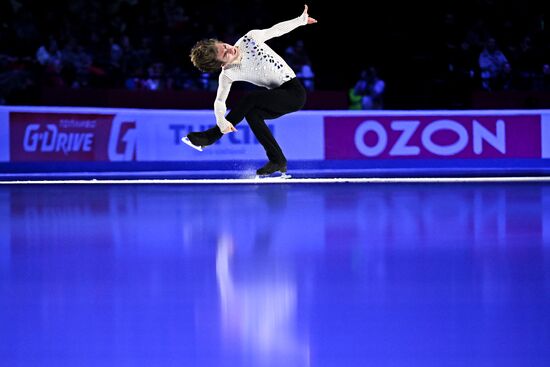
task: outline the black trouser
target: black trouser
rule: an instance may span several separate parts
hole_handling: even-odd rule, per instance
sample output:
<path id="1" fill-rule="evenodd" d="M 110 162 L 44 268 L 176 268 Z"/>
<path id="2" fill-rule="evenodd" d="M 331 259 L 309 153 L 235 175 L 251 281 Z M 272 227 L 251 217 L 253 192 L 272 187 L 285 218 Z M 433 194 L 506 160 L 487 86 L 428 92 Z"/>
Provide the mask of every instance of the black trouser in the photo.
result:
<path id="1" fill-rule="evenodd" d="M 277 163 L 286 163 L 286 159 L 280 147 L 265 122 L 266 119 L 274 119 L 291 112 L 298 111 L 304 106 L 306 99 L 306 92 L 299 79 L 294 78 L 278 87 L 270 90 L 263 90 L 251 92 L 238 102 L 238 104 L 227 114 L 226 119 L 235 126 L 245 118 L 257 139 L 264 148 L 270 161 Z M 214 143 L 223 136 L 218 126 L 214 127 L 203 132 L 192 134 L 201 139 L 205 139 L 205 145 L 209 145 Z"/>

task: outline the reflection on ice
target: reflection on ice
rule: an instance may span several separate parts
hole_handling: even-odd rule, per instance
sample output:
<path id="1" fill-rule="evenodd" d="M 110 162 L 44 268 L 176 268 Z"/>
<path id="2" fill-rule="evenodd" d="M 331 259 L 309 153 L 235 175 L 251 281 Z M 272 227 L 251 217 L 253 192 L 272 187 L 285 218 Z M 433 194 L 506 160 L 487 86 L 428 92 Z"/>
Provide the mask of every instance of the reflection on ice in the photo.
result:
<path id="1" fill-rule="evenodd" d="M 277 267 L 276 263 L 259 264 L 263 269 L 256 268 L 252 270 L 260 270 L 259 274 L 245 269 L 236 278 L 232 271 L 233 265 L 233 256 L 236 250 L 231 235 L 227 234 L 222 234 L 219 239 L 216 260 L 216 271 L 221 305 L 222 339 L 228 348 L 236 347 L 243 353 L 257 360 L 260 366 L 309 366 L 309 349 L 308 344 L 300 339 L 296 328 L 297 286 L 289 273 Z M 249 268 L 249 262 L 239 264 Z"/>

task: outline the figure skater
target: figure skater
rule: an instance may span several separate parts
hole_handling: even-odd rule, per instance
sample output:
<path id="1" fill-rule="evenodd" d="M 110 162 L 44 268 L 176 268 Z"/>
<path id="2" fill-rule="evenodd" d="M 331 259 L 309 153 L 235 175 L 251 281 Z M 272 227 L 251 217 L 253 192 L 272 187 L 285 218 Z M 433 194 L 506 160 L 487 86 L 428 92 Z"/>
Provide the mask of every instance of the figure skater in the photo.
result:
<path id="1" fill-rule="evenodd" d="M 283 35 L 303 25 L 317 23 L 315 19 L 308 16 L 308 8 L 306 4 L 304 11 L 299 17 L 279 23 L 268 29 L 249 31 L 232 46 L 215 39 L 205 39 L 197 42 L 191 51 L 190 58 L 195 67 L 204 72 L 215 72 L 221 70 L 214 108 L 217 126 L 201 132 L 192 132 L 181 139 L 184 143 L 200 151 L 205 147 L 214 143 L 225 134 L 237 131 L 235 126 L 245 118 L 257 139 L 264 148 L 269 160 L 266 165 L 258 169 L 256 173 L 260 176 L 268 176 L 278 171 L 285 175 L 287 168 L 287 160 L 280 147 L 266 124 L 264 119 L 274 119 L 286 114 L 300 110 L 304 106 L 306 99 L 306 91 L 294 72 L 282 58 L 265 43 L 269 39 Z M 268 89 L 253 91 L 241 99 L 233 109 L 226 115 L 226 102 L 231 86 L 234 81 L 245 81 Z"/>

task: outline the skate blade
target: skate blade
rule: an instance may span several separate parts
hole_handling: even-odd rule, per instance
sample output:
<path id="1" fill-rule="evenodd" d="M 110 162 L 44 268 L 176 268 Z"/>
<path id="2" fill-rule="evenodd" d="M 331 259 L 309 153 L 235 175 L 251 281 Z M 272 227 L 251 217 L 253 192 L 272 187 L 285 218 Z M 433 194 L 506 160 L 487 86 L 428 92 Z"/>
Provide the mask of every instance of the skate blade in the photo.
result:
<path id="1" fill-rule="evenodd" d="M 276 176 L 268 175 L 256 175 L 255 178 L 257 180 L 273 179 L 278 180 L 290 179 L 292 176 L 286 173 L 282 173 L 282 174 Z"/>
<path id="2" fill-rule="evenodd" d="M 199 151 L 203 151 L 203 150 L 201 146 L 198 146 L 194 145 L 186 136 L 182 138 L 181 141 L 191 147 Z"/>

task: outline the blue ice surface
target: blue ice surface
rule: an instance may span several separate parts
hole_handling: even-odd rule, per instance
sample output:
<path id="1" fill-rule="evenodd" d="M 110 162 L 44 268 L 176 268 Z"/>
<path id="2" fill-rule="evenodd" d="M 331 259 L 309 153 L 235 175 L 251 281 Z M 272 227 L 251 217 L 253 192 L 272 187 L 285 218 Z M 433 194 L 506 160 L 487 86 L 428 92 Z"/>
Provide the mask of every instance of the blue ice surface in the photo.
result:
<path id="1" fill-rule="evenodd" d="M 0 360 L 3 366 L 434 366 L 550 366 L 550 188 L 545 183 L 285 184 L 266 185 L 0 185 Z"/>

